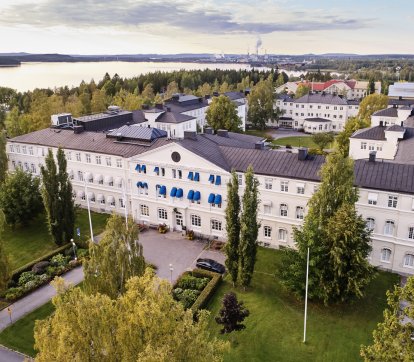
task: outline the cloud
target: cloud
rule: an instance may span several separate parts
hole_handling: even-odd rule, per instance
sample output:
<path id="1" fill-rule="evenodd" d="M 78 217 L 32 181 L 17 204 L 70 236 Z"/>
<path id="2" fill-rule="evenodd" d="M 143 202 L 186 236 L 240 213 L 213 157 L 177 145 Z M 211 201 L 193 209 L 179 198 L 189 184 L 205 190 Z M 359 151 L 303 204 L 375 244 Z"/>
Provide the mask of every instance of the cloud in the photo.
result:
<path id="1" fill-rule="evenodd" d="M 195 1 L 188 3 L 180 2 L 164 1 L 98 0 L 47 0 L 42 3 L 23 4 L 13 5 L 4 10 L 0 22 L 17 25 L 32 25 L 40 27 L 49 27 L 61 25 L 78 28 L 99 27 L 113 27 L 136 28 L 145 27 L 145 29 L 161 25 L 165 28 L 208 34 L 267 34 L 275 32 L 315 31 L 326 30 L 360 29 L 368 26 L 371 20 L 367 19 L 344 18 L 330 15 L 314 16 L 310 13 L 300 15 L 292 12 L 293 17 L 286 20 L 277 19 L 270 21 L 247 21 L 237 20 L 237 7 L 234 8 L 234 14 L 228 8 L 208 5 Z M 255 14 L 262 7 L 258 3 L 251 7 L 251 14 Z M 245 20 L 247 14 L 242 14 Z"/>

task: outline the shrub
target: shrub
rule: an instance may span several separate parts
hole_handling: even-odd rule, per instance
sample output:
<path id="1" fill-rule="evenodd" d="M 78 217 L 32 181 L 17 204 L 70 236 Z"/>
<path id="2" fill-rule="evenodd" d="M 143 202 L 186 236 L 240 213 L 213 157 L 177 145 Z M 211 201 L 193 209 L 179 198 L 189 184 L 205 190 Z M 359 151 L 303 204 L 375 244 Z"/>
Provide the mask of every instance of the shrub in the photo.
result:
<path id="1" fill-rule="evenodd" d="M 89 256 L 89 251 L 90 250 L 81 248 L 79 249 L 78 249 L 76 254 L 78 259 L 83 259 Z"/>
<path id="2" fill-rule="evenodd" d="M 325 155 L 325 152 L 322 150 L 315 148 L 312 148 L 308 149 L 308 154 L 313 155 Z"/>
<path id="3" fill-rule="evenodd" d="M 65 267 L 63 266 L 52 266 L 52 265 L 48 267 L 46 271 L 47 274 L 52 277 L 61 273 L 65 270 Z"/>
<path id="4" fill-rule="evenodd" d="M 179 280 L 177 283 L 177 287 L 184 289 L 186 289 L 203 290 L 209 282 L 210 278 L 203 277 L 201 278 L 193 276 L 189 274 L 184 274 Z"/>
<path id="5" fill-rule="evenodd" d="M 191 273 L 195 276 L 210 277 L 211 279 L 210 281 L 195 301 L 191 308 L 194 313 L 201 309 L 205 307 L 212 296 L 217 289 L 220 284 L 222 280 L 222 275 L 217 273 L 212 272 L 199 269 L 196 269 Z"/>
<path id="6" fill-rule="evenodd" d="M 285 147 L 287 149 L 292 149 L 292 146 L 290 144 L 286 144 Z"/>
<path id="7" fill-rule="evenodd" d="M 187 309 L 191 307 L 194 303 L 200 294 L 200 292 L 198 290 L 186 289 L 177 295 L 177 299 L 183 304 L 185 309 Z"/>
<path id="8" fill-rule="evenodd" d="M 48 266 L 50 265 L 50 262 L 48 261 L 42 261 L 35 264 L 32 269 L 32 272 L 36 274 L 43 274 Z"/>
<path id="9" fill-rule="evenodd" d="M 36 274 L 32 272 L 23 272 L 20 276 L 18 281 L 18 285 L 20 286 L 24 286 L 27 283 L 36 279 Z"/>
<path id="10" fill-rule="evenodd" d="M 32 280 L 30 281 L 29 281 L 24 285 L 24 289 L 25 291 L 29 291 L 35 288 L 39 285 L 38 280 Z"/>
<path id="11" fill-rule="evenodd" d="M 46 274 L 42 274 L 38 276 L 39 281 L 42 285 L 43 284 L 50 280 L 50 277 Z"/>
<path id="12" fill-rule="evenodd" d="M 13 288 L 9 288 L 6 292 L 5 296 L 6 300 L 12 301 L 17 299 L 24 295 L 25 291 L 23 287 L 17 287 Z"/>
<path id="13" fill-rule="evenodd" d="M 67 264 L 67 260 L 65 256 L 61 254 L 56 254 L 58 255 L 53 256 L 50 261 L 51 265 L 57 267 L 61 266 L 65 266 Z"/>

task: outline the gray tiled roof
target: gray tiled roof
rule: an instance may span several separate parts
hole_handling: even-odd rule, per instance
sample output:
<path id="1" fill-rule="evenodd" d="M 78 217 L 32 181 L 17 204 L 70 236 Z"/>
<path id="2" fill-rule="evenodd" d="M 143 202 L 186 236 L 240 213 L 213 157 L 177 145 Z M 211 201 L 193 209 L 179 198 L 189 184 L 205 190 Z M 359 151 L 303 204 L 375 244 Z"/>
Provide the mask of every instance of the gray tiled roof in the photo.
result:
<path id="1" fill-rule="evenodd" d="M 313 117 L 315 118 L 305 118 L 305 121 L 312 122 L 332 122 L 328 119 L 317 117 Z"/>
<path id="2" fill-rule="evenodd" d="M 156 122 L 169 123 L 180 123 L 188 121 L 194 119 L 194 117 L 179 113 L 168 111 L 167 111 L 163 113 L 156 119 Z"/>
<path id="3" fill-rule="evenodd" d="M 393 125 L 391 126 L 386 128 L 386 131 L 388 131 L 401 132 L 405 130 L 405 128 L 401 126 L 397 125 Z"/>
<path id="4" fill-rule="evenodd" d="M 374 111 L 373 116 L 394 117 L 398 117 L 398 109 L 394 107 L 389 107 L 391 108 L 386 108 L 375 112 Z"/>
<path id="5" fill-rule="evenodd" d="M 350 137 L 353 138 L 358 139 L 377 140 L 385 140 L 385 133 L 386 127 L 377 126 L 376 127 L 366 128 L 358 130 Z"/>
<path id="6" fill-rule="evenodd" d="M 409 106 L 414 105 L 414 100 L 410 99 L 397 99 L 389 98 L 388 103 L 388 105 L 394 106 L 392 105 L 403 106 Z"/>
<path id="7" fill-rule="evenodd" d="M 228 97 L 232 100 L 237 100 L 243 98 L 245 98 L 245 96 L 244 92 L 225 92 L 224 95 Z"/>
<path id="8" fill-rule="evenodd" d="M 358 100 L 347 100 L 348 105 L 359 105 L 360 103 L 360 101 Z"/>
<path id="9" fill-rule="evenodd" d="M 405 130 L 403 141 L 400 141 L 398 145 L 398 149 L 394 159 L 395 162 L 409 164 L 414 164 L 414 128 L 408 127 Z"/>
<path id="10" fill-rule="evenodd" d="M 344 98 L 339 97 L 338 95 L 334 95 L 329 93 L 324 94 L 320 93 L 316 94 L 308 94 L 301 97 L 295 100 L 295 103 L 318 103 L 322 104 L 343 105 L 347 105 L 347 100 Z"/>
<path id="11" fill-rule="evenodd" d="M 113 137 L 117 138 L 120 134 L 124 138 L 132 140 L 152 141 L 155 139 L 163 137 L 167 137 L 167 132 L 156 128 L 152 128 L 137 126 L 123 126 L 118 129 L 111 132 L 107 134 L 107 137 Z"/>

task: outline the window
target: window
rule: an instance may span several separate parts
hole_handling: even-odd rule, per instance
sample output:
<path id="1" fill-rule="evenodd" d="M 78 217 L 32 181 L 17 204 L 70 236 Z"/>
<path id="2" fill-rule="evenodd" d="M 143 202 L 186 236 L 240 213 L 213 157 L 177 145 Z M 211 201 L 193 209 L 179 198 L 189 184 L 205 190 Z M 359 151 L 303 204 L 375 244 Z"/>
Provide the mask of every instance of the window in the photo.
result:
<path id="1" fill-rule="evenodd" d="M 85 154 L 86 160 L 87 163 L 91 163 L 91 155 L 89 154 Z"/>
<path id="2" fill-rule="evenodd" d="M 382 151 L 382 145 L 377 145 L 377 151 Z"/>
<path id="3" fill-rule="evenodd" d="M 86 201 L 86 195 L 83 193 L 81 197 L 81 200 Z"/>
<path id="4" fill-rule="evenodd" d="M 323 125 L 319 125 L 319 130 L 323 130 Z"/>
<path id="5" fill-rule="evenodd" d="M 373 205 L 377 205 L 377 202 L 378 194 L 370 193 L 368 193 L 368 204 Z"/>
<path id="6" fill-rule="evenodd" d="M 383 248 L 382 250 L 381 248 L 381 261 L 384 262 L 389 262 L 390 260 L 391 254 L 391 250 L 387 248 Z"/>
<path id="7" fill-rule="evenodd" d="M 101 162 L 101 156 L 96 156 L 95 158 L 96 160 L 96 164 L 99 164 L 100 166 Z"/>
<path id="8" fill-rule="evenodd" d="M 35 174 L 36 174 L 37 170 L 36 172 L 36 168 L 35 164 L 32 163 L 31 166 L 31 172 Z M 73 179 L 73 175 L 72 174 L 71 179 Z"/>
<path id="9" fill-rule="evenodd" d="M 160 168 L 161 174 L 161 176 L 165 176 L 165 168 Z"/>
<path id="10" fill-rule="evenodd" d="M 80 163 L 81 159 L 81 154 L 80 153 L 76 153 L 76 161 L 79 161 Z"/>
<path id="11" fill-rule="evenodd" d="M 119 198 L 119 202 L 120 208 L 125 208 L 125 203 L 123 198 Z"/>
<path id="12" fill-rule="evenodd" d="M 172 169 L 172 177 L 175 178 L 177 177 L 177 170 L 176 169 Z"/>
<path id="13" fill-rule="evenodd" d="M 286 242 L 287 240 L 287 230 L 285 229 L 279 229 L 278 232 L 278 240 Z"/>
<path id="14" fill-rule="evenodd" d="M 192 214 L 191 217 L 191 225 L 197 227 L 201 227 L 201 217 L 198 215 Z"/>
<path id="15" fill-rule="evenodd" d="M 23 154 L 27 154 L 27 147 L 26 146 L 22 146 L 22 152 Z"/>
<path id="16" fill-rule="evenodd" d="M 264 237 L 267 238 L 271 238 L 271 236 L 272 228 L 269 226 L 264 226 Z"/>
<path id="17" fill-rule="evenodd" d="M 93 183 L 93 176 L 94 175 L 90 174 L 87 176 L 89 177 L 87 181 L 90 183 Z"/>
<path id="18" fill-rule="evenodd" d="M 297 188 L 297 193 L 300 194 L 304 194 L 305 188 L 305 186 L 303 185 L 298 185 Z"/>
<path id="19" fill-rule="evenodd" d="M 16 153 L 20 153 L 20 145 L 16 145 Z"/>
<path id="20" fill-rule="evenodd" d="M 284 192 L 288 192 L 288 181 L 281 181 L 281 191 Z"/>
<path id="21" fill-rule="evenodd" d="M 389 195 L 388 200 L 388 207 L 396 208 L 397 206 L 398 197 L 396 196 Z"/>
<path id="22" fill-rule="evenodd" d="M 140 212 L 141 216 L 149 216 L 149 207 L 147 205 L 141 204 L 140 207 Z"/>
<path id="23" fill-rule="evenodd" d="M 367 143 L 365 142 L 361 142 L 361 149 L 366 150 L 367 148 Z"/>
<path id="24" fill-rule="evenodd" d="M 178 178 L 181 179 L 182 179 L 182 170 L 178 170 Z"/>
<path id="25" fill-rule="evenodd" d="M 287 217 L 288 213 L 288 209 L 287 204 L 281 204 L 280 207 L 280 216 L 285 217 Z"/>
<path id="26" fill-rule="evenodd" d="M 90 200 L 91 203 L 95 203 L 96 199 L 95 200 L 95 195 L 93 192 L 90 196 L 89 202 Z"/>
<path id="27" fill-rule="evenodd" d="M 168 215 L 166 210 L 162 208 L 159 208 L 158 211 L 158 218 L 161 220 L 166 220 L 168 219 Z"/>
<path id="28" fill-rule="evenodd" d="M 105 205 L 105 199 L 103 196 L 100 200 L 100 204 L 103 205 Z"/>
<path id="29" fill-rule="evenodd" d="M 265 189 L 270 190 L 272 189 L 273 181 L 274 180 L 266 178 L 265 181 Z"/>
<path id="30" fill-rule="evenodd" d="M 271 214 L 271 205 L 264 205 L 264 214 Z"/>
<path id="31" fill-rule="evenodd" d="M 14 151 L 14 145 L 11 144 L 9 147 L 10 152 L 13 153 Z"/>
<path id="32" fill-rule="evenodd" d="M 239 174 L 237 175 L 238 177 L 238 183 L 240 187 L 243 183 L 243 174 Z"/>
<path id="33" fill-rule="evenodd" d="M 122 159 L 116 159 L 116 167 L 121 168 L 122 168 Z"/>
<path id="34" fill-rule="evenodd" d="M 406 254 L 404 257 L 404 266 L 407 267 L 412 267 L 410 268 L 414 267 L 414 255 L 412 254 Z"/>
<path id="35" fill-rule="evenodd" d="M 409 227 L 408 230 L 408 238 L 410 239 L 414 239 L 414 227 Z"/>
<path id="36" fill-rule="evenodd" d="M 83 174 L 83 172 L 82 171 L 78 171 L 78 180 L 80 181 L 84 181 Z"/>
<path id="37" fill-rule="evenodd" d="M 24 169 L 27 173 L 29 170 L 29 166 L 27 162 L 24 162 Z"/>
<path id="38" fill-rule="evenodd" d="M 375 219 L 371 217 L 368 217 L 366 220 L 366 225 L 367 229 L 373 231 L 375 227 Z"/>
<path id="39" fill-rule="evenodd" d="M 393 221 L 387 220 L 384 227 L 384 234 L 386 235 L 393 236 L 394 232 L 395 224 Z"/>
<path id="40" fill-rule="evenodd" d="M 106 157 L 106 164 L 107 166 L 111 166 L 112 165 L 111 158 L 112 157 Z"/>
<path id="41" fill-rule="evenodd" d="M 211 229 L 215 231 L 221 231 L 222 229 L 222 222 L 218 220 L 212 219 L 211 222 Z"/>
<path id="42" fill-rule="evenodd" d="M 300 206 L 296 207 L 296 219 L 298 219 L 303 220 L 304 218 L 304 208 Z"/>
<path id="43" fill-rule="evenodd" d="M 110 200 L 110 205 L 111 207 L 115 207 L 116 205 L 115 200 L 112 196 L 111 202 Z"/>

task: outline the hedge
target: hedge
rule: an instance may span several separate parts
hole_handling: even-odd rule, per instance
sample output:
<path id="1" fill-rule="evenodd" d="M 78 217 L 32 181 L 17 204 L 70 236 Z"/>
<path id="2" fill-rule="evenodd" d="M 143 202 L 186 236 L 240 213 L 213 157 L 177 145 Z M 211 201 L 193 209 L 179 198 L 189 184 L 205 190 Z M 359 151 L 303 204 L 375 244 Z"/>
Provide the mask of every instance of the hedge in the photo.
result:
<path id="1" fill-rule="evenodd" d="M 200 294 L 194 303 L 191 307 L 192 310 L 195 314 L 199 309 L 203 309 L 207 304 L 217 289 L 220 284 L 222 280 L 222 275 L 218 273 L 208 271 L 200 269 L 195 269 L 190 273 L 196 277 L 207 277 L 212 279 L 210 281 Z"/>

